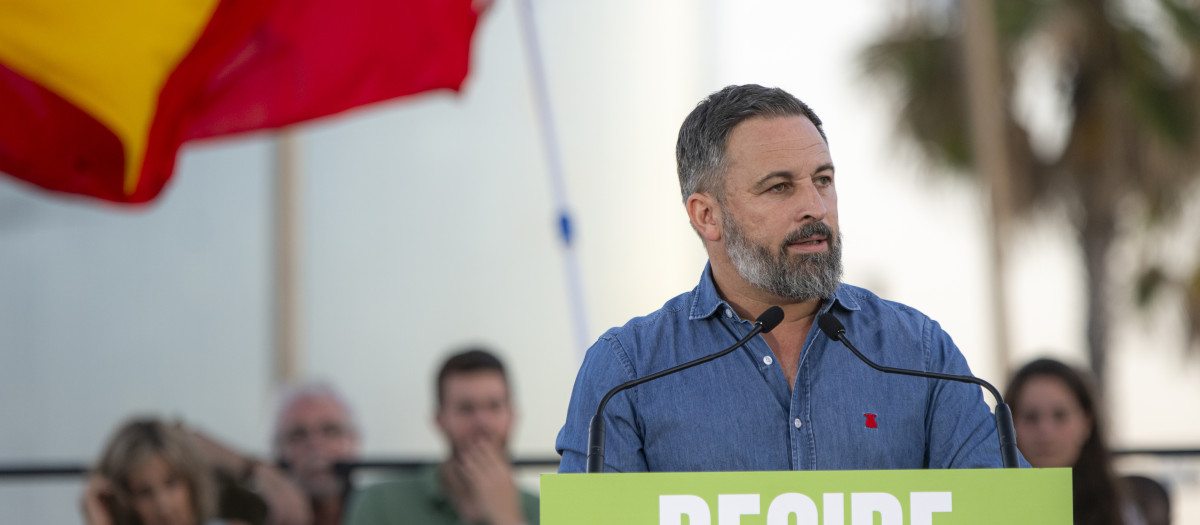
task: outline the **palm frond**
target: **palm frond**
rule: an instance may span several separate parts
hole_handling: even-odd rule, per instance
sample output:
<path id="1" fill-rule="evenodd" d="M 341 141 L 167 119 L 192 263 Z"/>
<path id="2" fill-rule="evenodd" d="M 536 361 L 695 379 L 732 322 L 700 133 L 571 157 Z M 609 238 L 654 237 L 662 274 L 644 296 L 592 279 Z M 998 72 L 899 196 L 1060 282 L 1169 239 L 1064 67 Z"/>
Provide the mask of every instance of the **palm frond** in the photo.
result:
<path id="1" fill-rule="evenodd" d="M 966 170 L 972 165 L 961 70 L 957 54 L 961 48 L 958 38 L 936 33 L 927 27 L 905 29 L 891 34 L 862 51 L 861 60 L 866 74 L 894 85 L 899 93 L 900 108 L 898 121 L 901 131 L 915 139 L 925 154 L 938 163 L 959 170 Z"/>

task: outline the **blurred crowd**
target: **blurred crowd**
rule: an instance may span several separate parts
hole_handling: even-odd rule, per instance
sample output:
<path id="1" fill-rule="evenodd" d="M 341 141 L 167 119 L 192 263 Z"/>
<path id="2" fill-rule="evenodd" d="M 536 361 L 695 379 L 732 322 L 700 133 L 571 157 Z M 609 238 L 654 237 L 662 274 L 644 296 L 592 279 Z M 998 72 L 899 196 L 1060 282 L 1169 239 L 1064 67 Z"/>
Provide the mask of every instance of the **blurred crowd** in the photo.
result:
<path id="1" fill-rule="evenodd" d="M 508 439 L 514 418 L 507 375 L 501 360 L 484 349 L 469 349 L 450 356 L 438 371 L 435 387 L 436 427 L 449 448 L 448 456 L 435 465 L 364 487 L 352 487 L 349 467 L 361 459 L 361 431 L 350 405 L 331 384 L 313 383 L 293 387 L 282 394 L 273 423 L 270 460 L 250 456 L 195 429 L 154 418 L 136 418 L 121 424 L 104 447 L 81 496 L 81 512 L 87 525 L 191 525 L 214 524 L 328 525 L 341 523 L 363 525 L 392 523 L 520 525 L 538 523 L 538 498 L 517 488 L 508 451 Z"/>
<path id="2" fill-rule="evenodd" d="M 507 447 L 514 416 L 507 374 L 501 361 L 487 350 L 471 349 L 449 356 L 438 372 L 435 383 L 436 425 L 450 452 L 440 463 L 365 487 L 352 487 L 349 466 L 360 460 L 361 432 L 351 407 L 333 386 L 317 382 L 296 386 L 283 393 L 274 419 L 270 461 L 247 455 L 194 429 L 153 418 L 134 419 L 121 425 L 107 443 L 85 487 L 80 506 L 88 525 L 196 525 L 217 523 L 291 525 L 379 525 L 392 523 L 517 525 L 538 523 L 538 498 L 517 488 Z M 1006 398 L 1012 409 L 1019 448 L 1033 468 L 1072 468 L 1074 524 L 1081 525 L 1166 525 L 1171 523 L 1170 499 L 1162 484 L 1144 476 L 1117 476 L 1112 466 L 1098 393 L 1088 373 L 1051 359 L 1038 359 L 1020 368 L 1010 381 Z"/>

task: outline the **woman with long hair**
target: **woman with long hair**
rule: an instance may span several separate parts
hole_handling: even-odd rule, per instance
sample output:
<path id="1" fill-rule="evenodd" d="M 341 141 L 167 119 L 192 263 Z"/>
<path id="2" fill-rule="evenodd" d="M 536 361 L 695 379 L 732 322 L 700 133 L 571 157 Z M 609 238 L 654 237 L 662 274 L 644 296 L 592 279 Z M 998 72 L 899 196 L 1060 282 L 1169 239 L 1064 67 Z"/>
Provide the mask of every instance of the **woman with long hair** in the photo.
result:
<path id="1" fill-rule="evenodd" d="M 1111 464 L 1110 452 L 1100 422 L 1099 400 L 1089 376 L 1061 362 L 1051 359 L 1039 359 L 1024 365 L 1012 378 L 1005 397 L 1012 409 L 1019 450 L 1034 468 L 1072 468 L 1074 521 L 1075 525 L 1133 525 L 1141 522 L 1140 517 L 1131 506 L 1124 504 Z"/>
<path id="2" fill-rule="evenodd" d="M 137 419 L 122 425 L 108 442 L 85 488 L 82 504 L 85 521 L 88 525 L 199 525 L 207 522 L 215 510 L 214 491 L 210 472 L 182 429 L 154 419 Z"/>

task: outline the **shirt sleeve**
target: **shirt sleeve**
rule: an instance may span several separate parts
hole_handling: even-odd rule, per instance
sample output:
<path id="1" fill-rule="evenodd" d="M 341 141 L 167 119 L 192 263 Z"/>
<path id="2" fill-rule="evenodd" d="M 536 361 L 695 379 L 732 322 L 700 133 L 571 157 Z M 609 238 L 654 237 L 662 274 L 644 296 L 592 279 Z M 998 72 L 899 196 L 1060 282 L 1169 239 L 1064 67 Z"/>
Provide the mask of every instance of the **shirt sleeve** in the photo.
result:
<path id="1" fill-rule="evenodd" d="M 612 388 L 636 377 L 628 356 L 614 335 L 609 333 L 599 339 L 587 352 L 575 382 L 565 423 L 557 437 L 556 448 L 562 457 L 559 468 L 560 473 L 586 472 L 587 443 L 590 422 L 602 397 Z M 610 400 L 603 414 L 606 422 L 605 472 L 644 472 L 648 470 L 643 449 L 642 435 L 635 410 L 637 387 L 617 394 Z"/>
<path id="2" fill-rule="evenodd" d="M 983 389 L 978 385 L 947 380 L 937 380 L 931 390 L 928 413 L 928 468 L 1000 468 L 1002 464 L 994 414 L 983 396 Z M 937 322 L 927 319 L 922 330 L 922 338 L 931 371 L 961 375 L 972 375 L 965 358 L 949 336 Z M 1020 462 L 1022 467 L 1029 466 L 1022 456 Z"/>

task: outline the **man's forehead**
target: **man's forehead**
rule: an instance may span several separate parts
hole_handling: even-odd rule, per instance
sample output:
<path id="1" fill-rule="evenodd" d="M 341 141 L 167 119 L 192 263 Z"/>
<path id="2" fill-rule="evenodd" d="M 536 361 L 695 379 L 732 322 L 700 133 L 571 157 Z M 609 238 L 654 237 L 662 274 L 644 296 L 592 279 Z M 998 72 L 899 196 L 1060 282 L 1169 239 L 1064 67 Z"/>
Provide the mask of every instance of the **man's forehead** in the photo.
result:
<path id="1" fill-rule="evenodd" d="M 733 161 L 775 156 L 783 158 L 796 156 L 811 157 L 819 161 L 829 161 L 829 153 L 827 144 L 814 124 L 803 115 L 775 117 L 755 117 L 745 120 L 734 127 L 727 142 L 727 153 Z"/>
<path id="2" fill-rule="evenodd" d="M 456 395 L 465 395 L 478 392 L 499 391 L 507 394 L 507 382 L 503 374 L 499 371 L 487 369 L 453 373 L 446 376 L 442 386 L 444 395 L 447 399 Z"/>
<path id="3" fill-rule="evenodd" d="M 285 412 L 283 418 L 285 425 L 294 425 L 310 419 L 336 420 L 342 423 L 349 418 L 346 408 L 338 401 L 326 396 L 306 396 L 294 400 Z"/>

